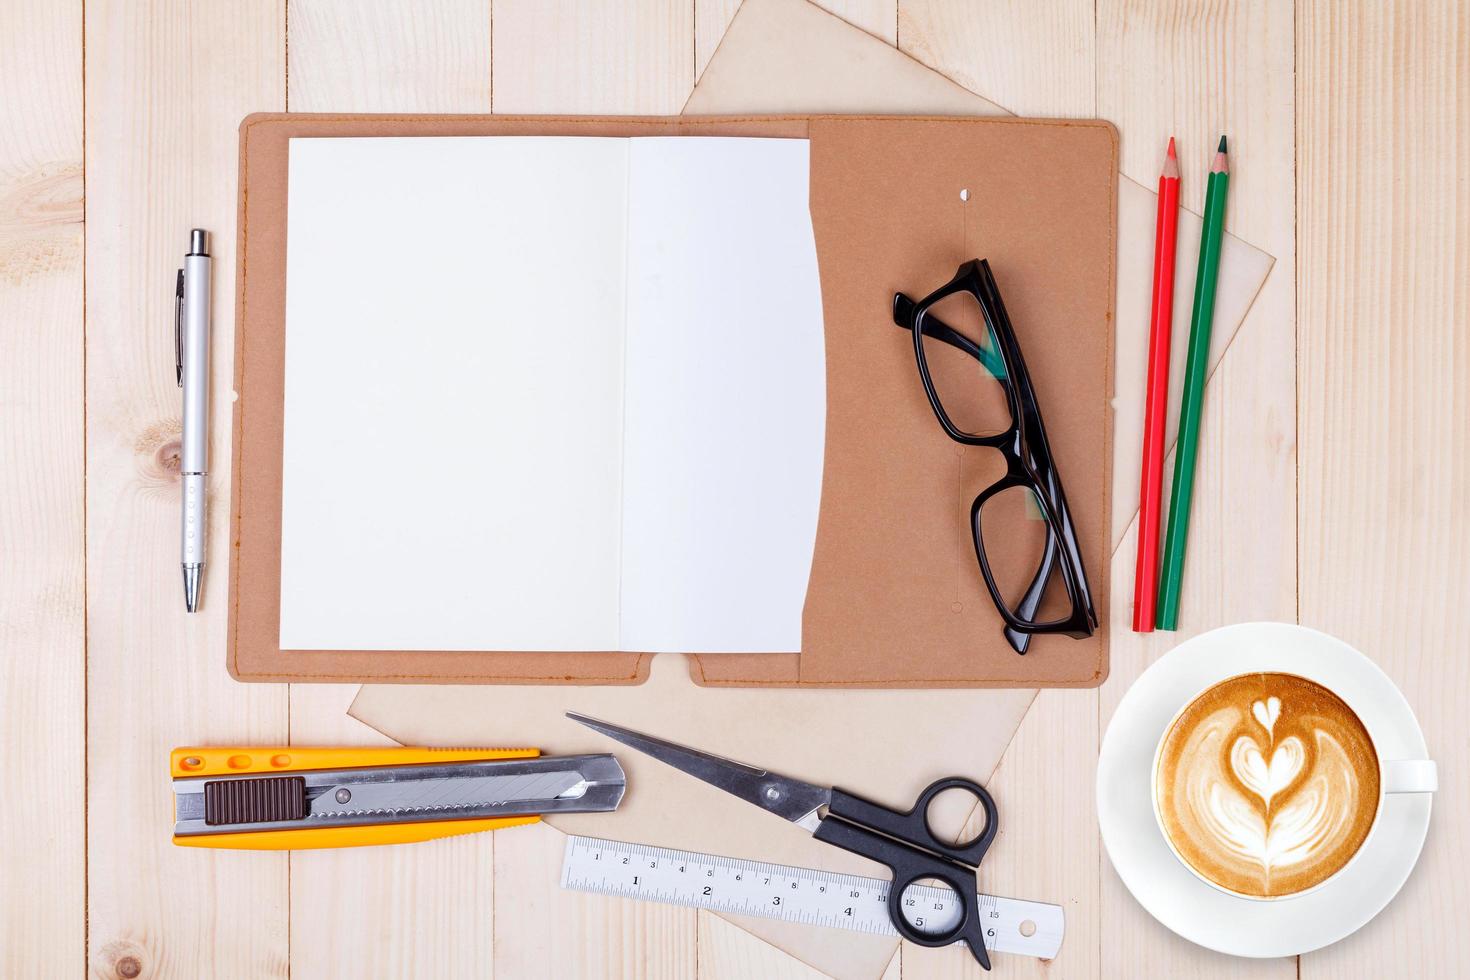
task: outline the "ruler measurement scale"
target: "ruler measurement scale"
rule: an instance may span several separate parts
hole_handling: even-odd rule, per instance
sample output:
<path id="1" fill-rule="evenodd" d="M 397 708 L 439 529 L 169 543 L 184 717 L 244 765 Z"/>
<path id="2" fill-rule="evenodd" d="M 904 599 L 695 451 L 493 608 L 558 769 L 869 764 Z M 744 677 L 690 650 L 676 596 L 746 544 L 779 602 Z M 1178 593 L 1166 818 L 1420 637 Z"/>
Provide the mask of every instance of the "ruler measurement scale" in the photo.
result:
<path id="1" fill-rule="evenodd" d="M 897 936 L 887 916 L 889 881 L 885 880 L 571 835 L 566 846 L 561 881 L 562 888 L 834 928 Z M 1063 911 L 1059 906 L 981 895 L 979 907 L 989 951 L 1052 958 L 1060 947 L 1064 929 Z M 961 913 L 952 892 L 945 888 L 915 884 L 904 893 L 904 916 L 919 930 L 939 934 L 954 927 Z"/>

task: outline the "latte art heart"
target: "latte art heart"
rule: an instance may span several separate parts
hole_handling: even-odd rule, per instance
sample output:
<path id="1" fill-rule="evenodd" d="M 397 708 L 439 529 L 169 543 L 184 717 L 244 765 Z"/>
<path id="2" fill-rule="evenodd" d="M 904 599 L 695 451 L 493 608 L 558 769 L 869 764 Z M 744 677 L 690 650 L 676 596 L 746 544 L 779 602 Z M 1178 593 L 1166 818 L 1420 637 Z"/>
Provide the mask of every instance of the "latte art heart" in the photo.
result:
<path id="1" fill-rule="evenodd" d="M 1200 696 L 1178 718 L 1161 745 L 1155 788 L 1161 822 L 1179 854 L 1201 874 L 1231 890 L 1261 898 L 1283 895 L 1309 888 L 1339 870 L 1363 842 L 1376 814 L 1379 776 L 1372 742 L 1354 713 L 1332 693 L 1303 678 L 1281 674 L 1256 674 L 1230 679 Z"/>
<path id="2" fill-rule="evenodd" d="M 1272 696 L 1265 701 L 1255 701 L 1252 706 L 1252 715 L 1269 734 L 1274 734 L 1275 723 L 1279 719 L 1281 710 L 1281 702 L 1278 697 Z"/>
<path id="3" fill-rule="evenodd" d="M 1272 798 L 1289 787 L 1302 771 L 1306 757 L 1306 752 L 1300 739 L 1295 736 L 1288 737 L 1275 748 L 1268 763 L 1254 740 L 1244 735 L 1235 741 L 1230 754 L 1231 770 L 1242 785 L 1257 796 L 1269 810 Z"/>

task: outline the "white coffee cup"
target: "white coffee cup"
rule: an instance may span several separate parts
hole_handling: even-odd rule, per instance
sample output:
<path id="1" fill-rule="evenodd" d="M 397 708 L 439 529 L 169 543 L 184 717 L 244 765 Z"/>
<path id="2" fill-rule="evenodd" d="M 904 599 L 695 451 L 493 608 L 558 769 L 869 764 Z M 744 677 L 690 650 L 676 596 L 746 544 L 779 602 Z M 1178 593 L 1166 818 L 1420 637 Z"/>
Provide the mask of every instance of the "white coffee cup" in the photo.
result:
<path id="1" fill-rule="evenodd" d="M 1345 873 L 1368 848 L 1380 825 L 1386 798 L 1389 794 L 1432 793 L 1437 790 L 1437 765 L 1430 759 L 1384 759 L 1379 748 L 1382 744 L 1364 712 L 1347 697 L 1335 690 L 1330 679 L 1284 665 L 1277 667 L 1259 668 L 1216 680 L 1198 689 L 1181 703 L 1158 739 L 1150 772 L 1150 790 L 1155 821 L 1167 847 L 1181 865 L 1202 882 L 1228 895 L 1256 902 L 1273 902 L 1294 899 L 1326 887 Z M 1312 886 L 1288 894 L 1269 896 L 1253 895 L 1235 891 L 1207 877 L 1181 855 L 1167 829 L 1159 803 L 1158 778 L 1163 749 L 1180 717 L 1203 694 L 1237 678 L 1262 673 L 1288 674 L 1303 678 L 1325 688 L 1349 707 L 1366 730 L 1373 745 L 1379 776 L 1379 788 L 1373 820 L 1368 832 L 1349 860 L 1330 875 Z"/>

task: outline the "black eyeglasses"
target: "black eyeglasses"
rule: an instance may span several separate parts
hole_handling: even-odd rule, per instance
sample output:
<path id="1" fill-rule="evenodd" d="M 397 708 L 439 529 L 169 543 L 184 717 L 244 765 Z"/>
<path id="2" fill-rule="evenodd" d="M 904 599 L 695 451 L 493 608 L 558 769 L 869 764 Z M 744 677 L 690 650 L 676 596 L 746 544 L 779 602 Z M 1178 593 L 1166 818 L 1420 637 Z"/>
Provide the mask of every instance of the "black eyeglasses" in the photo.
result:
<path id="1" fill-rule="evenodd" d="M 912 332 L 918 371 L 935 416 L 949 437 L 960 444 L 996 448 L 1007 461 L 1007 474 L 976 497 L 970 515 L 975 552 L 988 590 L 1005 623 L 1004 633 L 1015 651 L 1026 654 L 1032 634 L 1061 634 L 1081 639 L 1093 634 L 1097 621 L 1074 526 L 1048 442 L 1033 387 L 1013 329 L 987 261 L 973 260 L 962 264 L 952 280 L 916 304 L 901 292 L 894 295 L 893 318 L 897 325 Z M 1059 569 L 1062 589 L 1049 587 Z"/>

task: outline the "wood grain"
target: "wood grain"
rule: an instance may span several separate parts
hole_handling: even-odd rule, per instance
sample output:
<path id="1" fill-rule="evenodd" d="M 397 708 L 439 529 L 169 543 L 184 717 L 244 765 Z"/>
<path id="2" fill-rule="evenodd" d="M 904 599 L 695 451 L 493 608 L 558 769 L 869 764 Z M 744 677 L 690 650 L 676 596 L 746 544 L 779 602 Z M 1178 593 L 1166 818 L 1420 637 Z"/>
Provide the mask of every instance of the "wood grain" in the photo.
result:
<path id="1" fill-rule="evenodd" d="M 764 980 L 822 980 L 828 975 L 793 957 L 749 933 L 736 924 L 714 914 L 701 911 L 698 915 L 698 974 L 701 980 L 744 980 L 758 976 Z M 898 956 L 896 952 L 889 968 L 893 980 L 899 977 Z"/>
<path id="2" fill-rule="evenodd" d="M 697 974 L 698 916 L 694 910 L 668 905 L 631 901 L 560 889 L 559 882 L 566 835 L 542 823 L 497 833 L 495 872 L 497 901 L 494 923 L 496 976 L 507 978 L 542 976 L 564 978 L 642 977 L 676 980 Z"/>
<path id="3" fill-rule="evenodd" d="M 85 968 L 85 629 L 83 288 L 83 121 L 80 4 L 35 0 L 0 5 L 0 400 L 0 542 L 5 554 L 0 588 L 0 743 L 7 747 L 6 781 L 11 788 L 0 808 L 0 974 L 9 977 L 80 974 Z"/>
<path id="4" fill-rule="evenodd" d="M 298 976 L 488 977 L 494 975 L 494 857 L 497 834 L 477 834 L 409 846 L 297 852 L 290 856 L 290 931 L 291 973 Z M 487 112 L 490 108 L 491 10 L 482 0 L 424 5 L 334 0 L 292 0 L 288 10 L 289 107 L 296 112 Z M 357 687 L 350 685 L 291 685 L 291 742 L 300 745 L 377 745 L 391 741 L 345 714 Z"/>
<path id="5" fill-rule="evenodd" d="M 1100 724 L 1104 729 L 1124 691 L 1148 665 L 1188 636 L 1235 621 L 1295 619 L 1295 516 L 1292 150 L 1292 5 L 1274 0 L 1245 0 L 1203 7 L 1184 0 L 1100 0 L 1097 11 L 1098 113 L 1120 127 L 1123 172 L 1152 187 L 1169 135 L 1178 138 L 1183 176 L 1182 203 L 1198 212 L 1203 206 L 1204 176 L 1220 134 L 1229 133 L 1232 170 L 1226 228 L 1277 258 L 1266 282 L 1207 388 L 1179 633 L 1134 634 L 1129 630 L 1137 523 L 1113 557 L 1114 593 L 1112 675 L 1101 691 Z M 1134 973 L 1168 976 L 1289 978 L 1296 972 L 1294 960 L 1256 961 L 1234 959 L 1204 950 L 1168 932 L 1133 900 L 1109 863 L 1105 862 L 1102 898 L 1102 976 Z M 1189 324 L 1175 322 L 1174 343 L 1187 343 Z M 1177 283 L 1175 289 L 1192 289 L 1193 281 Z"/>
<path id="6" fill-rule="evenodd" d="M 812 0 L 817 5 L 870 34 L 892 45 L 897 46 L 899 0 Z"/>
<path id="7" fill-rule="evenodd" d="M 485 112 L 490 106 L 491 5 L 485 0 L 440 0 L 431 4 L 406 4 L 383 0 L 288 0 L 288 110 L 314 112 Z"/>
<path id="8" fill-rule="evenodd" d="M 494 109 L 500 113 L 593 112 L 675 114 L 692 90 L 694 63 L 694 10 L 692 0 L 639 0 L 625 3 L 524 0 L 497 0 L 494 12 Z M 697 919 L 691 910 L 621 901 L 560 890 L 558 877 L 566 837 L 549 827 L 536 826 L 501 835 L 496 864 L 495 965 L 499 976 L 516 977 L 538 974 L 579 977 L 618 976 L 685 977 L 696 973 Z"/>
<path id="9" fill-rule="evenodd" d="M 11 753 L 9 776 L 28 790 L 0 809 L 0 881 L 6 882 L 0 953 L 5 976 L 491 976 L 811 976 L 811 969 L 712 915 L 560 892 L 556 879 L 564 837 L 544 826 L 407 847 L 307 855 L 213 854 L 170 847 L 166 751 L 188 741 L 371 743 L 376 737 L 342 714 L 350 689 L 235 685 L 224 676 L 223 558 L 216 544 L 201 615 L 181 613 L 176 555 L 178 396 L 170 370 L 169 290 L 189 226 L 215 231 L 215 351 L 232 349 L 235 126 L 248 110 L 349 110 L 677 112 L 737 8 L 734 0 L 479 0 L 428 5 L 328 0 L 165 2 L 13 0 L 0 6 L 0 439 L 1 638 L 0 731 Z M 997 956 L 995 975 L 1290 977 L 1298 963 L 1237 960 L 1204 952 L 1169 934 L 1135 904 L 1099 851 L 1090 795 L 1096 740 L 1127 684 L 1180 638 L 1232 620 L 1299 617 L 1346 638 L 1382 664 L 1414 704 L 1445 775 L 1425 856 L 1400 898 L 1357 936 L 1299 961 L 1302 977 L 1459 977 L 1470 943 L 1456 917 L 1469 903 L 1470 789 L 1454 777 L 1469 750 L 1461 731 L 1470 631 L 1470 434 L 1470 232 L 1470 14 L 1458 3 L 1343 4 L 1327 0 L 1045 0 L 1040 1 L 830 0 L 826 7 L 1016 112 L 1107 117 L 1120 126 L 1123 171 L 1151 185 L 1165 137 L 1179 136 L 1188 206 L 1201 207 L 1203 167 L 1218 132 L 1230 133 L 1233 171 L 1228 227 L 1278 260 L 1209 391 L 1180 635 L 1128 633 L 1129 587 L 1114 589 L 1113 676 L 1100 691 L 1043 694 L 991 781 L 1008 822 L 984 875 L 994 891 L 1074 902 L 1062 957 L 1048 965 Z M 211 523 L 216 543 L 226 533 L 230 358 L 216 355 Z M 962 954 L 903 948 L 887 979 L 976 974 Z M 1132 533 L 1113 557 L 1114 582 L 1132 582 Z"/>
<path id="10" fill-rule="evenodd" d="M 498 0 L 494 5 L 493 103 L 497 113 L 678 114 L 694 84 L 694 0 Z"/>
<path id="11" fill-rule="evenodd" d="M 1000 807 L 1002 829 L 981 873 L 982 888 L 995 894 L 1063 904 L 1067 912 L 1067 938 L 1060 957 L 1052 962 L 998 955 L 992 960 L 1000 976 L 1098 977 L 1101 914 L 1099 908 L 1099 844 L 1095 832 L 1076 834 L 1077 813 L 1094 813 L 1092 781 L 1098 738 L 1098 691 L 1041 691 L 988 783 Z M 903 0 L 899 12 L 899 48 L 975 91 L 1015 112 L 1058 117 L 1089 117 L 1095 114 L 1096 90 L 1092 67 L 1093 30 L 1091 5 L 1067 0 L 1046 3 L 961 5 L 928 0 Z M 902 963 L 904 980 L 986 976 L 963 947 L 936 950 L 904 944 Z M 1119 618 L 1115 610 L 1111 620 L 1126 632 L 1129 616 Z M 1115 626 L 1111 637 L 1115 643 L 1121 630 Z M 1128 590 L 1114 587 L 1114 599 Z"/>
<path id="12" fill-rule="evenodd" d="M 1040 691 L 994 774 L 985 782 L 1001 810 L 997 837 L 983 863 L 979 883 L 984 893 L 1062 905 L 1066 919 L 1066 937 L 1059 955 L 1051 961 L 1000 954 L 991 956 L 996 975 L 1008 977 L 1098 977 L 1102 914 L 1098 873 L 1101 849 L 1097 834 L 1067 833 L 1079 813 L 1092 814 L 1095 809 L 1093 782 L 1098 736 L 1095 691 Z M 905 943 L 902 956 L 904 980 L 979 980 L 986 975 L 963 945 L 934 950 Z M 981 832 L 979 813 L 965 829 L 967 837 Z"/>
<path id="13" fill-rule="evenodd" d="M 290 964 L 293 977 L 392 977 L 396 978 L 489 977 L 494 975 L 494 857 L 499 834 L 481 833 L 404 846 L 294 852 L 290 854 Z M 298 745 L 392 745 L 390 740 L 345 714 L 357 688 L 353 685 L 291 685 L 291 742 Z"/>
<path id="14" fill-rule="evenodd" d="M 897 45 L 898 15 L 898 0 L 812 0 L 815 4 L 891 45 Z M 696 81 L 703 72 L 740 5 L 742 0 L 696 0 L 694 17 L 696 65 L 695 72 Z"/>
<path id="15" fill-rule="evenodd" d="M 246 112 L 284 107 L 284 8 L 242 0 L 192 5 L 96 0 L 86 5 L 87 308 L 88 804 L 90 965 L 95 976 L 279 977 L 288 971 L 285 855 L 198 851 L 169 844 L 172 808 L 167 779 L 169 749 L 204 740 L 237 744 L 278 744 L 287 737 L 285 689 L 237 685 L 224 672 L 231 357 L 213 356 L 209 519 L 212 542 L 200 614 L 183 612 L 178 553 L 180 396 L 172 368 L 172 283 L 192 226 L 213 230 L 214 351 L 232 351 L 236 129 Z"/>
<path id="16" fill-rule="evenodd" d="M 1443 980 L 1465 975 L 1470 945 L 1461 910 L 1470 907 L 1470 784 L 1463 778 L 1470 756 L 1465 730 L 1466 693 L 1470 687 L 1470 426 L 1470 186 L 1465 169 L 1470 150 L 1470 16 L 1464 3 L 1365 5 L 1299 0 L 1297 51 L 1301 494 L 1298 502 L 1301 622 L 1332 631 L 1373 658 L 1403 690 L 1419 719 L 1441 772 L 1428 839 L 1416 871 L 1397 898 L 1375 921 L 1344 942 L 1301 958 L 1302 978 L 1362 978 L 1383 974 Z"/>
<path id="17" fill-rule="evenodd" d="M 701 76 L 723 37 L 725 32 L 741 5 L 741 0 L 694 0 L 695 82 Z"/>
<path id="18" fill-rule="evenodd" d="M 899 10 L 897 46 L 911 56 L 1015 114 L 1058 117 L 1091 117 L 1096 102 L 1094 0 L 991 0 L 985 3 L 956 3 L 951 0 L 902 0 Z"/>

